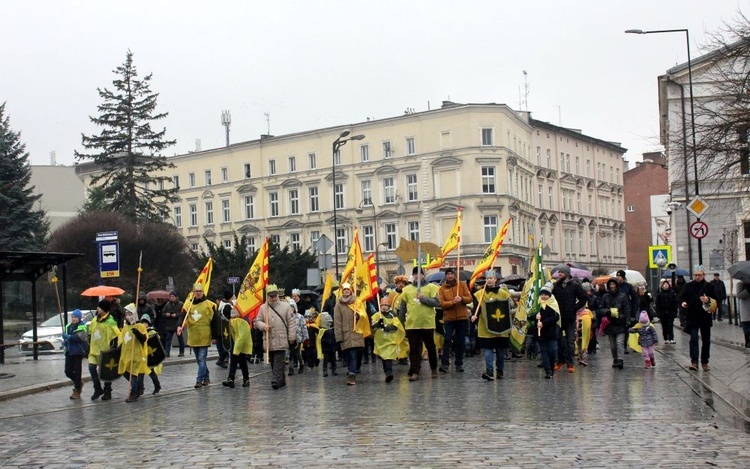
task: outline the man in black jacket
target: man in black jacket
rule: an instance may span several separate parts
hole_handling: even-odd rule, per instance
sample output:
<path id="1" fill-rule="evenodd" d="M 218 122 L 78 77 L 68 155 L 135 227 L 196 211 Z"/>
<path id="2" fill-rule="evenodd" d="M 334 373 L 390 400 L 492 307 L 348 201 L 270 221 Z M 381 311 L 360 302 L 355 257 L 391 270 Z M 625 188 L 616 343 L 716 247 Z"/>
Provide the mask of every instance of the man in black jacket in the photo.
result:
<path id="1" fill-rule="evenodd" d="M 709 370 L 712 318 L 709 308 L 711 299 L 716 300 L 716 293 L 713 285 L 705 280 L 705 273 L 702 266 L 697 266 L 694 270 L 694 280 L 687 283 L 678 296 L 678 302 L 686 312 L 686 322 L 685 331 L 690 334 L 689 346 L 691 362 L 689 369 L 693 371 L 698 371 L 699 348 L 698 341 L 699 332 L 702 345 L 700 352 L 700 361 L 705 372 Z"/>
<path id="2" fill-rule="evenodd" d="M 722 315 L 726 309 L 725 301 L 727 300 L 727 293 L 725 283 L 721 280 L 719 272 L 714 273 L 714 279 L 710 282 L 714 287 L 716 294 L 716 299 L 718 306 L 716 312 L 712 314 L 713 319 L 717 319 L 719 321 L 723 321 Z M 731 316 L 730 318 L 729 318 L 731 323 Z"/>
<path id="3" fill-rule="evenodd" d="M 555 365 L 555 370 L 560 370 L 567 362 L 567 372 L 574 373 L 575 340 L 577 317 L 577 311 L 585 307 L 588 300 L 588 296 L 580 284 L 572 280 L 570 268 L 565 266 L 557 270 L 559 277 L 554 286 L 552 294 L 556 299 L 560 308 L 561 322 L 560 333 L 558 343 L 558 361 Z"/>

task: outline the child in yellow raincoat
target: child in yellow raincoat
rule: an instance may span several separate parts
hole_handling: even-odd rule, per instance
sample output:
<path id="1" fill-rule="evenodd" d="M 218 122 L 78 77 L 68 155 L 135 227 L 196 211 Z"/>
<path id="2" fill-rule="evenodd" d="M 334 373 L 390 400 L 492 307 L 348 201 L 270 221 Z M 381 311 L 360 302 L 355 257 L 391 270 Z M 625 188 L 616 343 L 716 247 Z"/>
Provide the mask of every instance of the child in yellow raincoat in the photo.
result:
<path id="1" fill-rule="evenodd" d="M 385 373 L 385 382 L 388 383 L 393 380 L 393 362 L 399 357 L 400 351 L 400 345 L 405 337 L 405 330 L 398 317 L 391 309 L 391 300 L 387 297 L 380 300 L 380 311 L 374 314 L 371 319 L 372 328 L 374 332 L 375 355 L 380 356 L 383 363 L 383 369 Z"/>
<path id="2" fill-rule="evenodd" d="M 142 382 L 144 374 L 149 372 L 147 364 L 147 348 L 144 346 L 147 340 L 148 334 L 146 325 L 141 322 L 135 322 L 136 316 L 126 308 L 126 318 L 122 333 L 118 341 L 121 351 L 118 372 L 130 381 L 130 392 L 125 401 L 129 403 L 137 401 L 140 394 L 139 389 L 139 378 Z"/>
<path id="3" fill-rule="evenodd" d="M 231 338 L 234 345 L 230 359 L 229 374 L 227 380 L 223 381 L 221 385 L 231 388 L 235 387 L 234 382 L 238 364 L 244 377 L 242 387 L 249 387 L 249 375 L 247 363 L 247 357 L 251 356 L 253 351 L 253 344 L 250 324 L 239 315 L 238 309 L 233 308 L 231 312 L 231 317 L 229 325 Z"/>

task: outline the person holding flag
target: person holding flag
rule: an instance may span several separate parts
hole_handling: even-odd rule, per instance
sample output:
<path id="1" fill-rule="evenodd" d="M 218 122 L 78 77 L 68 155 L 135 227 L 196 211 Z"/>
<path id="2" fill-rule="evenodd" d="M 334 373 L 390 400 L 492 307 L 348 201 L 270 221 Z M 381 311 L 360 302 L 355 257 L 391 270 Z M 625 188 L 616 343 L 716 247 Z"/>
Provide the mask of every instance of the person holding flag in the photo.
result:
<path id="1" fill-rule="evenodd" d="M 350 283 L 343 283 L 340 296 L 334 309 L 334 333 L 336 338 L 336 342 L 340 344 L 348 368 L 347 385 L 356 385 L 356 374 L 358 370 L 358 353 L 364 349 L 364 335 L 356 331 L 358 321 L 369 321 L 366 312 L 359 312 L 357 306 L 357 298 L 352 289 Z"/>
<path id="2" fill-rule="evenodd" d="M 439 289 L 438 298 L 443 311 L 444 345 L 441 363 L 439 372 L 448 373 L 451 351 L 455 342 L 455 368 L 457 372 L 463 372 L 463 362 L 465 350 L 465 341 L 468 329 L 469 312 L 467 305 L 473 302 L 473 298 L 467 286 L 459 280 L 454 269 L 448 268 L 445 272 L 445 280 Z"/>
<path id="3" fill-rule="evenodd" d="M 208 263 L 198 278 L 203 280 L 207 283 L 196 282 L 193 286 L 192 293 L 184 303 L 185 317 L 183 324 L 177 328 L 177 334 L 181 335 L 182 331 L 189 328 L 188 341 L 188 346 L 192 348 L 198 368 L 195 386 L 196 389 L 210 384 L 209 370 L 206 364 L 208 349 L 211 345 L 212 339 L 212 326 L 217 307 L 215 303 L 207 299 L 205 295 L 209 287 L 212 262 L 210 257 Z"/>
<path id="4" fill-rule="evenodd" d="M 438 286 L 432 283 L 424 284 L 424 271 L 418 266 L 414 266 L 412 273 L 414 278 L 413 283 L 405 287 L 401 294 L 401 302 L 399 308 L 399 319 L 406 328 L 406 336 L 409 342 L 409 381 L 418 381 L 421 365 L 422 346 L 426 347 L 432 378 L 438 378 L 438 366 L 437 353 L 434 338 L 434 333 L 436 325 L 435 309 L 440 303 L 438 297 Z"/>
<path id="5" fill-rule="evenodd" d="M 471 318 L 472 322 L 477 323 L 479 346 L 484 352 L 486 370 L 481 377 L 487 381 L 504 378 L 504 356 L 510 342 L 511 320 L 511 297 L 508 290 L 497 285 L 497 274 L 495 270 L 489 270 L 486 275 L 485 287 L 477 293 L 477 299 L 479 306 Z"/>
<path id="6" fill-rule="evenodd" d="M 266 288 L 267 302 L 263 304 L 253 322 L 253 327 L 266 333 L 265 339 L 266 353 L 272 369 L 272 388 L 276 390 L 286 385 L 285 368 L 285 353 L 289 347 L 296 343 L 297 337 L 297 324 L 295 320 L 293 307 L 287 302 L 280 299 L 278 286 L 270 283 Z"/>
<path id="7" fill-rule="evenodd" d="M 538 301 L 539 311 L 536 315 L 536 327 L 532 329 L 538 341 L 542 360 L 542 365 L 545 371 L 545 379 L 552 379 L 555 369 L 553 365 L 556 361 L 558 348 L 557 344 L 560 315 L 558 303 L 552 294 L 553 286 L 549 281 L 539 291 L 539 299 Z"/>

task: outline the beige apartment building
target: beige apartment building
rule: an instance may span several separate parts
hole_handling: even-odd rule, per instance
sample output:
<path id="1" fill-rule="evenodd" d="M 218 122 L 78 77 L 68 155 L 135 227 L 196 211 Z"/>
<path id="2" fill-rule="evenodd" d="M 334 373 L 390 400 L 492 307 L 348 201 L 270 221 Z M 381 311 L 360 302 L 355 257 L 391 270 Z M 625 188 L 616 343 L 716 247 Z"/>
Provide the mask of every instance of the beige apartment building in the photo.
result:
<path id="1" fill-rule="evenodd" d="M 266 235 L 279 244 L 309 250 L 322 235 L 329 237 L 338 253 L 339 271 L 343 269 L 355 226 L 359 228 L 364 253 L 376 252 L 381 276 L 390 278 L 398 271 L 399 262 L 394 252 L 402 238 L 443 244 L 454 223 L 459 206 L 463 211 L 462 239 L 460 261 L 463 269 L 473 270 L 489 243 L 509 216 L 513 220 L 496 265 L 504 275 L 526 272 L 533 238 L 544 243 L 546 265 L 574 259 L 593 268 L 612 268 L 626 265 L 622 175 L 624 147 L 584 135 L 580 132 L 537 121 L 502 104 L 458 104 L 444 101 L 442 108 L 371 121 L 270 137 L 168 158 L 176 167 L 172 176 L 182 201 L 174 205 L 172 221 L 182 232 L 193 250 L 201 249 L 205 239 L 231 248 L 234 234 L 246 235 L 252 247 L 258 248 Z M 94 167 L 79 164 L 79 176 L 86 181 Z M 346 131 L 345 144 L 333 155 L 333 142 Z M 458 254 L 454 250 L 444 265 L 456 266 Z"/>

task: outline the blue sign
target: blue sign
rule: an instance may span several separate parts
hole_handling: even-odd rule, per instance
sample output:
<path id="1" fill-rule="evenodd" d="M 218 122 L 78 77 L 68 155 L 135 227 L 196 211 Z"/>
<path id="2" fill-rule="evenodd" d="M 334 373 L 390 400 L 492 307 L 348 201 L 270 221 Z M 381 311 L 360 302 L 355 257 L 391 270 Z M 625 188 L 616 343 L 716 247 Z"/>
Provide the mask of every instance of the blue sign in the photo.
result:
<path id="1" fill-rule="evenodd" d="M 109 242 L 99 242 L 99 256 L 100 278 L 111 278 L 120 276 L 119 267 L 119 241 L 111 241 Z"/>

